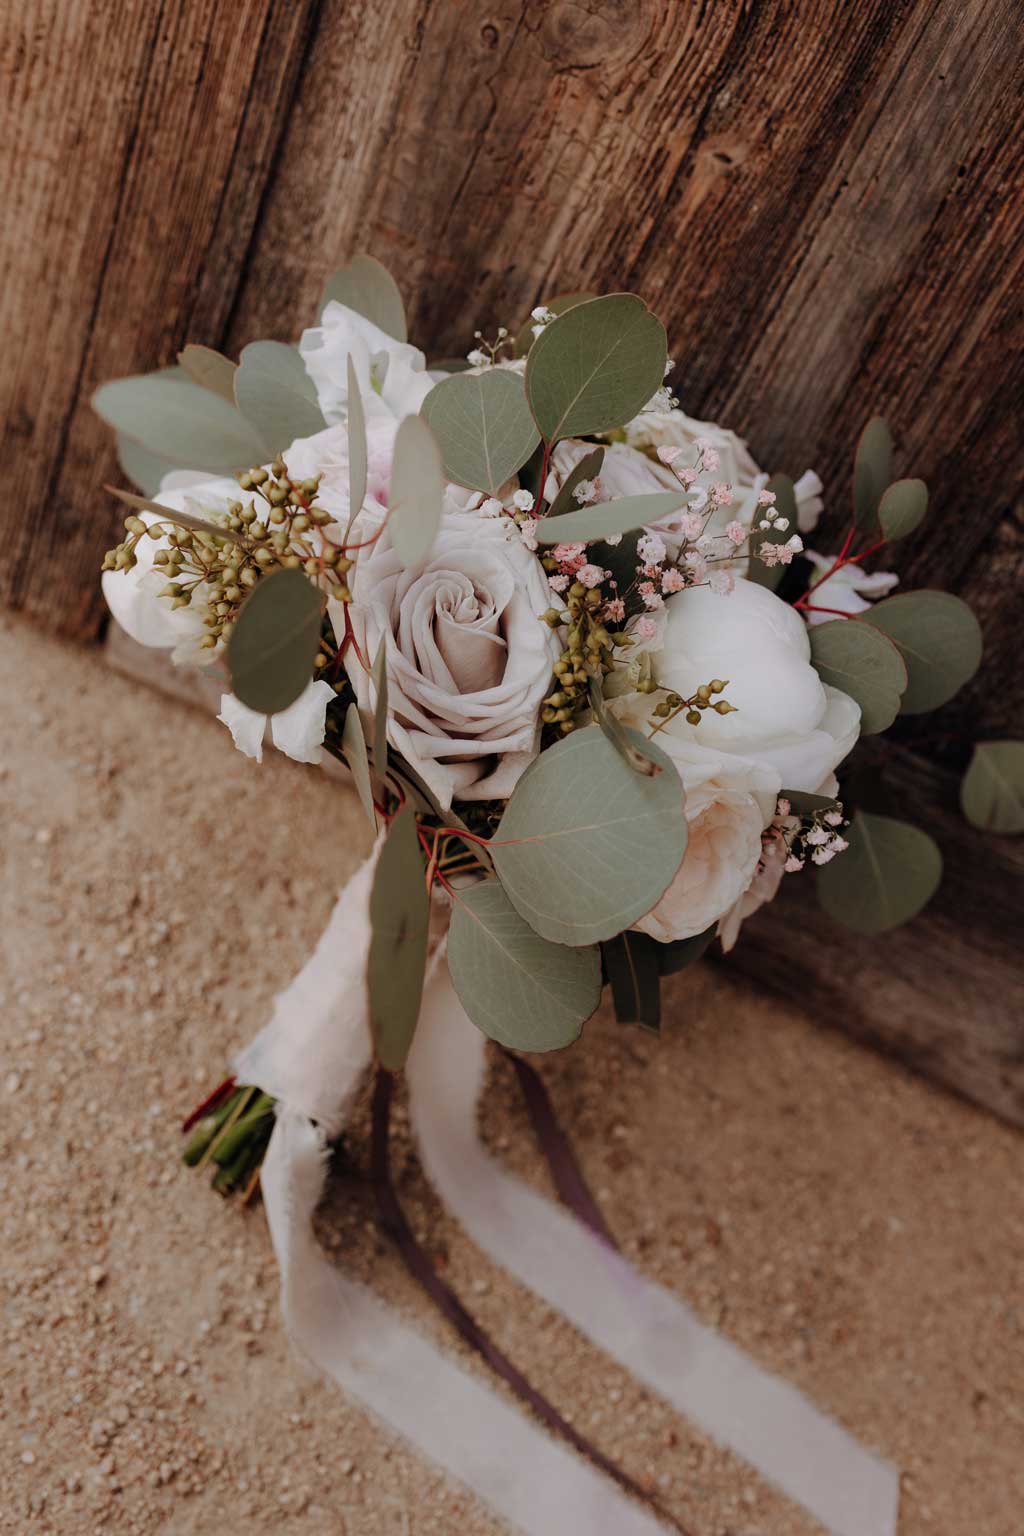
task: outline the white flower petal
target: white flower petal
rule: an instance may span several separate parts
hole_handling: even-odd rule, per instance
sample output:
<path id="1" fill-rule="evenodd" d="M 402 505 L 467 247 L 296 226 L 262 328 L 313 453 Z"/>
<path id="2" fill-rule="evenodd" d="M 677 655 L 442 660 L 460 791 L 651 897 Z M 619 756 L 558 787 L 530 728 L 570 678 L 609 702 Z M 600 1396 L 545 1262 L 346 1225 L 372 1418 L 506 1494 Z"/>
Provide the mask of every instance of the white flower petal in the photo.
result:
<path id="1" fill-rule="evenodd" d="M 281 751 L 298 762 L 317 763 L 321 760 L 327 706 L 334 697 L 334 690 L 326 681 L 310 681 L 302 694 L 286 709 L 271 716 L 271 728 L 274 744 Z"/>
<path id="2" fill-rule="evenodd" d="M 235 746 L 247 756 L 261 763 L 263 755 L 263 745 L 267 721 L 267 716 L 251 709 L 240 701 L 232 694 L 228 693 L 221 696 L 221 711 L 217 718 L 228 727 L 231 733 Z"/>

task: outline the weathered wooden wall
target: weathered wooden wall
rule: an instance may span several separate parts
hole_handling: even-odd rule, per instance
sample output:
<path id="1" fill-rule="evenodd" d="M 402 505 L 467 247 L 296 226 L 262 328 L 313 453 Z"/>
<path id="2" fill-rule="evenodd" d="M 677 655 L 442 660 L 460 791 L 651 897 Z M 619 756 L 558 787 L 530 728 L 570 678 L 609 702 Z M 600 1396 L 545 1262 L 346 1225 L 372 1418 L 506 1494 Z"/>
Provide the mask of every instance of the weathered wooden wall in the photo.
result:
<path id="1" fill-rule="evenodd" d="M 102 618 L 94 571 L 116 515 L 96 488 L 113 467 L 108 443 L 86 402 L 101 379 L 168 361 L 187 337 L 235 348 L 257 335 L 292 336 L 312 312 L 325 270 L 360 248 L 393 266 L 410 302 L 416 337 L 434 351 L 465 350 L 477 323 L 515 323 L 538 297 L 563 289 L 632 287 L 642 291 L 668 322 L 684 406 L 738 426 L 766 466 L 797 471 L 813 463 L 833 487 L 831 528 L 844 521 L 849 452 L 860 423 L 875 408 L 888 413 L 902 442 L 901 462 L 932 480 L 936 513 L 905 555 L 908 576 L 964 590 L 980 607 L 990 650 L 984 677 L 967 699 L 973 729 L 1005 731 L 1022 698 L 1008 595 L 1021 567 L 1021 529 L 1013 511 L 1024 463 L 1021 291 L 1024 266 L 1024 10 L 1018 0 L 601 0 L 592 4 L 414 0 L 120 1 L 97 8 L 80 0 L 46 0 L 5 12 L 1 154 L 5 197 L 0 294 L 6 538 L 0 595 L 75 635 L 94 635 Z"/>

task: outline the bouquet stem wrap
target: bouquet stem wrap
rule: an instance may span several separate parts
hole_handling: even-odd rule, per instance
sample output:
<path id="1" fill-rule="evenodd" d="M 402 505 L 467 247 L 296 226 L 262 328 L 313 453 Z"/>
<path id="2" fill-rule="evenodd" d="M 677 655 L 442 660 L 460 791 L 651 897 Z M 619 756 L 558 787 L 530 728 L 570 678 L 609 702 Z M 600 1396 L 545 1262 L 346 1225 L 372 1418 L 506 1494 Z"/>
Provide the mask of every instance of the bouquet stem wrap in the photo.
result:
<path id="1" fill-rule="evenodd" d="M 276 1001 L 273 1017 L 235 1064 L 237 1081 L 257 1085 L 278 1099 L 277 1119 L 261 1179 L 280 1272 L 282 1308 L 289 1337 L 302 1355 L 526 1536 L 657 1536 L 667 1529 L 659 1519 L 395 1316 L 384 1303 L 332 1266 L 316 1242 L 311 1221 L 323 1189 L 326 1138 L 337 1133 L 372 1054 L 365 975 L 370 933 L 368 906 L 376 849 L 342 893 L 311 958 Z M 413 1122 L 424 1166 L 442 1198 L 481 1248 L 653 1391 L 750 1464 L 836 1536 L 895 1536 L 899 1475 L 789 1384 L 773 1376 L 696 1317 L 678 1297 L 642 1275 L 571 1215 L 496 1166 L 477 1139 L 475 1109 L 484 1078 L 486 1039 L 467 1019 L 451 984 L 441 940 L 432 958 L 409 1068 Z"/>

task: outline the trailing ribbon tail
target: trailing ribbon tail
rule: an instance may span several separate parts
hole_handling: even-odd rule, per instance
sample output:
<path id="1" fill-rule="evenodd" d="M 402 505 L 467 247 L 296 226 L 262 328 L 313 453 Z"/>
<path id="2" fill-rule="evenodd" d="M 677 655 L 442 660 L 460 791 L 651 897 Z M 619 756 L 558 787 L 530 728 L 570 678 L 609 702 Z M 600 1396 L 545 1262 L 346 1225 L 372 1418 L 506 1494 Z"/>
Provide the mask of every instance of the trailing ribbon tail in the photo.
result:
<path id="1" fill-rule="evenodd" d="M 499 1167 L 485 1151 L 476 1134 L 476 1105 L 483 1081 L 486 1042 L 461 1008 L 442 957 L 429 979 L 409 1064 L 413 1121 L 427 1175 L 461 1224 L 487 1254 L 546 1300 L 598 1346 L 724 1446 L 737 1453 L 836 1536 L 895 1536 L 899 1494 L 898 1470 L 868 1450 L 790 1384 L 776 1378 L 698 1318 L 676 1295 L 642 1275 L 573 1217 Z"/>

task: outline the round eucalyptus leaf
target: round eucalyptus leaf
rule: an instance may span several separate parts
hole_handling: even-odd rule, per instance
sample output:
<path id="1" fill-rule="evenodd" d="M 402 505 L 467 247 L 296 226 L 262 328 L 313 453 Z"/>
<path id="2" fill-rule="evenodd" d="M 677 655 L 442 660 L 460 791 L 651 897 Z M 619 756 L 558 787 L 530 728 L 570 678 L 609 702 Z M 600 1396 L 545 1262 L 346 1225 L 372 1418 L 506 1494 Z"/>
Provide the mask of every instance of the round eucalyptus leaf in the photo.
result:
<path id="1" fill-rule="evenodd" d="M 403 302 L 398 286 L 388 270 L 376 258 L 360 253 L 345 267 L 337 271 L 328 279 L 321 298 L 320 311 L 331 301 L 336 301 L 355 311 L 400 342 L 407 342 L 407 329 Z"/>
<path id="2" fill-rule="evenodd" d="M 1024 834 L 1024 740 L 996 740 L 977 744 L 961 786 L 961 806 L 966 819 L 981 830 L 1007 835 Z"/>
<path id="3" fill-rule="evenodd" d="M 389 505 L 388 524 L 393 546 L 403 563 L 408 566 L 418 565 L 429 553 L 441 522 L 445 483 L 439 446 L 430 428 L 420 416 L 409 416 L 401 422 L 396 435 L 389 487 Z"/>
<path id="4" fill-rule="evenodd" d="M 902 479 L 886 487 L 878 506 L 878 519 L 883 536 L 890 541 L 901 539 L 909 534 L 920 525 L 926 513 L 928 505 L 928 489 L 924 481 L 919 479 Z"/>
<path id="5" fill-rule="evenodd" d="M 661 323 L 635 294 L 618 294 L 574 305 L 547 326 L 530 349 L 526 374 L 526 391 L 534 417 L 545 441 L 550 444 L 562 438 L 604 432 L 623 425 L 640 412 L 663 382 L 667 351 L 666 333 Z"/>
<path id="6" fill-rule="evenodd" d="M 189 344 L 178 355 L 180 365 L 191 380 L 199 386 L 215 393 L 228 402 L 234 405 L 234 379 L 236 365 L 217 351 L 203 345 Z"/>
<path id="7" fill-rule="evenodd" d="M 863 528 L 875 527 L 878 507 L 884 491 L 890 481 L 893 442 L 887 423 L 879 416 L 868 421 L 861 435 L 855 455 L 853 486 L 854 513 L 857 525 Z"/>
<path id="8" fill-rule="evenodd" d="M 628 735 L 662 771 L 651 775 L 635 772 L 597 724 L 578 730 L 541 754 L 517 783 L 489 848 L 497 874 L 514 906 L 536 932 L 558 944 L 582 946 L 612 938 L 654 907 L 678 871 L 686 849 L 687 833 L 682 783 L 672 762 L 656 744 L 630 731 Z"/>
<path id="9" fill-rule="evenodd" d="M 856 932 L 870 937 L 908 922 L 928 903 L 941 881 L 942 857 L 934 841 L 917 827 L 898 819 L 858 811 L 844 834 L 850 847 L 818 870 L 817 887 L 819 903 L 829 916 Z"/>
<path id="10" fill-rule="evenodd" d="M 225 475 L 260 463 L 264 453 L 262 439 L 233 406 L 212 391 L 202 388 L 186 377 L 161 373 L 117 379 L 100 387 L 93 396 L 93 408 L 115 430 L 172 463 Z"/>
<path id="11" fill-rule="evenodd" d="M 158 493 L 164 476 L 180 466 L 155 454 L 130 438 L 118 433 L 116 443 L 118 462 L 126 477 L 147 497 L 153 497 Z"/>
<path id="12" fill-rule="evenodd" d="M 537 542 L 546 545 L 573 542 L 583 543 L 602 540 L 615 535 L 629 532 L 655 522 L 679 509 L 686 502 L 687 492 L 681 487 L 679 493 L 668 491 L 621 497 L 613 501 L 584 506 L 562 515 L 540 519 L 536 529 Z"/>
<path id="13" fill-rule="evenodd" d="M 575 489 L 584 481 L 592 481 L 597 479 L 603 463 L 605 452 L 604 446 L 598 446 L 583 455 L 562 483 L 548 509 L 547 517 L 556 517 L 574 510 L 580 505 L 574 498 Z"/>
<path id="14" fill-rule="evenodd" d="M 596 299 L 598 295 L 588 292 L 580 292 L 560 295 L 543 302 L 543 306 L 556 316 L 581 303 Z M 532 317 L 523 324 L 516 336 L 516 357 L 525 357 L 536 339 L 533 328 L 537 323 Z"/>
<path id="15" fill-rule="evenodd" d="M 578 1038 L 585 1020 L 598 1008 L 601 992 L 601 964 L 598 946 L 570 948 L 544 940 L 523 920 L 496 879 L 488 879 L 455 893 L 448 942 L 448 959 L 453 985 L 470 1019 L 487 1036 L 508 1047 L 525 1051 L 544 1051 L 562 1048 Z"/>
<path id="16" fill-rule="evenodd" d="M 258 582 L 242 605 L 228 642 L 227 655 L 233 693 L 251 709 L 270 715 L 284 710 L 299 697 L 312 679 L 316 654 L 319 647 L 323 597 L 300 570 L 282 570 L 273 572 Z"/>
<path id="17" fill-rule="evenodd" d="M 521 377 L 508 369 L 493 368 L 478 374 L 456 374 L 435 385 L 424 401 L 420 412 L 433 432 L 440 447 L 445 472 L 449 481 L 493 496 L 529 458 L 539 441 L 539 435 L 528 405 Z"/>
<path id="18" fill-rule="evenodd" d="M 938 708 L 952 697 L 977 671 L 982 655 L 982 633 L 978 622 L 970 607 L 955 595 L 940 591 L 924 590 L 891 597 L 873 605 L 860 622 L 882 631 L 898 647 L 907 668 L 908 681 L 899 710 L 904 714 L 917 714 Z"/>
<path id="19" fill-rule="evenodd" d="M 810 628 L 811 661 L 822 681 L 848 694 L 861 708 L 861 734 L 874 734 L 886 729 L 898 715 L 902 695 L 908 680 L 907 668 L 895 643 L 872 626 L 852 620 L 836 619 Z"/>
<path id="20" fill-rule="evenodd" d="M 408 801 L 393 819 L 375 867 L 369 905 L 371 932 L 367 971 L 371 1029 L 379 1062 L 390 1072 L 404 1068 L 419 1016 L 428 945 L 429 907 L 425 876 L 425 863 L 417 835 L 415 810 Z"/>
<path id="21" fill-rule="evenodd" d="M 234 392 L 239 411 L 261 437 L 267 457 L 281 453 L 297 439 L 312 436 L 323 430 L 326 424 L 316 398 L 315 388 L 296 349 L 276 342 L 262 341 L 244 347 L 234 379 Z"/>

